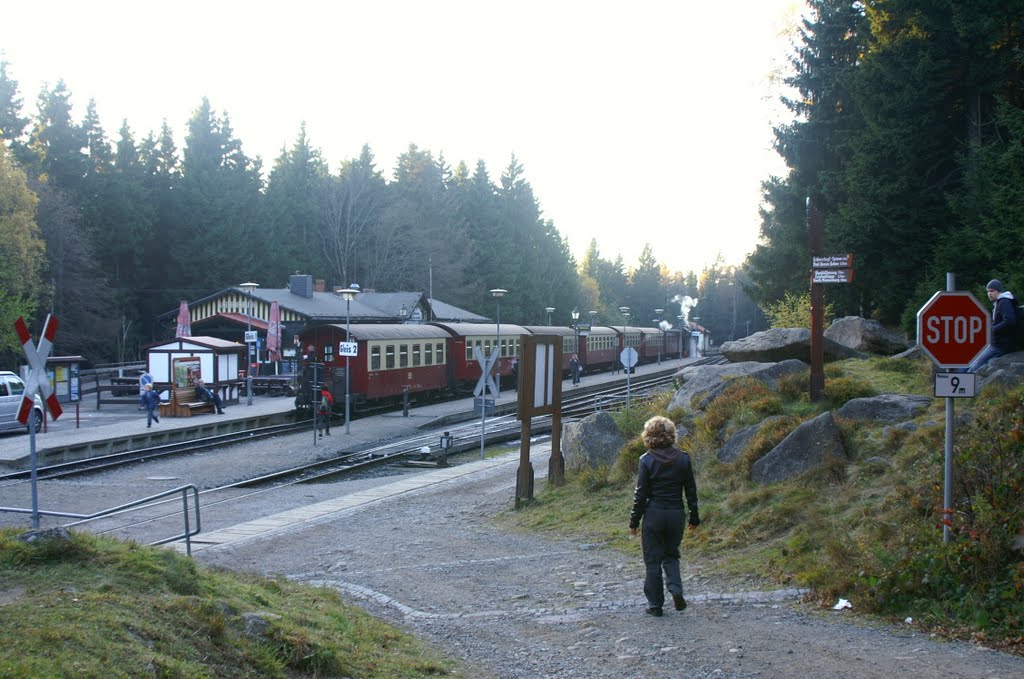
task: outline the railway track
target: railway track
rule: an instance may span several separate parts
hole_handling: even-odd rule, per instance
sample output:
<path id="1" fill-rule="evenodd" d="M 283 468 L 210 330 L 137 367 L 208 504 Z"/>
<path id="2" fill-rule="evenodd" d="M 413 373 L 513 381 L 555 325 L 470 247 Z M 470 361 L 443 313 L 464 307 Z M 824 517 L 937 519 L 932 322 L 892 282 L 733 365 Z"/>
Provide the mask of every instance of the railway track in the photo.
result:
<path id="1" fill-rule="evenodd" d="M 439 435 L 444 430 L 454 438 L 447 460 L 457 465 L 460 457 L 500 443 L 519 439 L 521 426 L 514 413 L 485 418 L 483 428 L 478 417 L 470 413 L 462 422 L 449 422 L 408 437 L 341 450 L 329 458 L 293 466 L 208 488 L 199 492 L 204 513 L 226 503 L 237 503 L 254 496 L 304 484 L 334 481 L 376 468 L 401 463 L 415 457 L 432 459 L 437 455 Z M 39 480 L 69 479 L 172 455 L 181 455 L 300 431 L 309 432 L 310 422 L 279 425 L 102 457 L 87 461 L 50 466 L 39 470 Z M 625 381 L 570 391 L 563 395 L 562 421 L 582 418 L 594 412 L 620 407 L 627 399 Z M 91 528 L 98 533 L 136 534 L 162 522 L 180 520 L 179 501 L 169 500 L 149 504 L 129 524 L 106 519 Z M 672 371 L 656 375 L 632 376 L 629 397 L 635 400 L 643 400 L 672 382 Z M 533 419 L 532 430 L 535 435 L 542 435 L 551 431 L 551 417 Z M 23 482 L 17 473 L 0 478 L 8 483 Z"/>

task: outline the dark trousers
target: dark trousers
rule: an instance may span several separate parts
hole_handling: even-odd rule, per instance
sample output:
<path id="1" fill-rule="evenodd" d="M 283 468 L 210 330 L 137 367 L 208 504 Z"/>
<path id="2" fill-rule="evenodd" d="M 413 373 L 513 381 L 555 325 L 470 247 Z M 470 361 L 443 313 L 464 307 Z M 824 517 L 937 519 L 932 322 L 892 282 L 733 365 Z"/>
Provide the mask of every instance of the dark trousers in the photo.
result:
<path id="1" fill-rule="evenodd" d="M 682 587 L 680 571 L 680 545 L 684 534 L 685 516 L 682 508 L 674 509 L 665 509 L 649 505 L 645 510 L 642 529 L 642 548 L 646 571 L 644 586 L 644 592 L 650 608 L 661 609 L 664 605 L 666 584 L 669 592 L 682 594 Z"/>
<path id="2" fill-rule="evenodd" d="M 317 422 L 316 429 L 319 434 L 322 428 L 326 430 L 326 434 L 330 436 L 330 422 L 331 412 L 319 412 L 317 416 Z"/>

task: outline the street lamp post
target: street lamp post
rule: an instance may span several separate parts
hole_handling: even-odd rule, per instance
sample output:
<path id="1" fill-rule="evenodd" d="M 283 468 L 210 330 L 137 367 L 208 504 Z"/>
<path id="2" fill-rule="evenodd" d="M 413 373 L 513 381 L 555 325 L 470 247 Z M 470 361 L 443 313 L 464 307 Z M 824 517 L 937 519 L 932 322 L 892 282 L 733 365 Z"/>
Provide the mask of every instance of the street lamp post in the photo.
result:
<path id="1" fill-rule="evenodd" d="M 679 362 L 682 363 L 683 357 L 683 316 L 679 316 Z M 690 325 L 687 320 L 686 327 L 686 344 L 689 345 L 690 329 Z M 700 316 L 693 316 L 693 324 L 698 321 Z"/>
<path id="2" fill-rule="evenodd" d="M 692 320 L 696 326 L 698 333 L 698 337 L 702 338 L 704 335 L 703 331 L 699 325 L 700 316 L 694 316 Z M 694 345 L 695 349 L 699 351 L 700 349 L 700 344 L 699 339 Z"/>
<path id="3" fill-rule="evenodd" d="M 551 316 L 552 314 L 555 310 L 555 308 L 550 306 L 545 308 L 545 310 L 547 314 L 547 325 L 550 326 L 551 324 Z"/>
<path id="4" fill-rule="evenodd" d="M 495 383 L 498 393 L 494 395 L 496 399 L 500 393 L 501 365 L 500 325 L 500 299 L 508 292 L 506 289 L 496 288 L 490 290 L 490 293 L 496 300 L 497 309 L 496 314 L 496 346 L 497 356 L 496 363 L 497 367 Z"/>
<path id="5" fill-rule="evenodd" d="M 254 343 L 249 341 L 251 336 L 252 314 L 252 293 L 255 288 L 259 287 L 259 283 L 247 282 L 239 285 L 247 292 L 247 324 L 246 339 L 247 355 L 246 378 L 247 406 L 252 406 L 253 387 L 252 386 L 252 350 Z"/>
<path id="6" fill-rule="evenodd" d="M 352 284 L 348 288 L 341 290 L 339 294 L 346 302 L 346 342 L 351 343 L 350 328 L 350 304 L 360 292 L 360 287 L 356 284 Z M 346 363 L 345 376 L 345 433 L 350 435 L 350 352 L 346 352 L 345 363 Z"/>
<path id="7" fill-rule="evenodd" d="M 631 368 L 626 360 L 627 340 L 627 326 L 631 315 L 629 306 L 620 306 L 619 310 L 623 318 L 622 351 L 620 355 L 620 361 L 627 375 L 627 394 L 626 403 L 628 408 L 630 401 L 630 380 Z"/>
<path id="8" fill-rule="evenodd" d="M 575 340 L 574 353 L 579 353 L 579 336 L 578 321 L 580 314 L 578 307 L 574 307 L 571 313 L 571 317 L 573 321 L 573 326 L 575 333 Z"/>
<path id="9" fill-rule="evenodd" d="M 658 351 L 658 356 L 657 361 L 659 366 L 661 363 L 661 358 L 662 346 L 664 343 L 664 339 L 665 335 L 664 330 L 661 326 L 662 316 L 665 310 L 661 308 L 656 308 L 655 311 L 658 315 L 658 317 L 655 321 L 656 326 L 661 330 L 662 334 L 662 340 L 659 344 Z"/>

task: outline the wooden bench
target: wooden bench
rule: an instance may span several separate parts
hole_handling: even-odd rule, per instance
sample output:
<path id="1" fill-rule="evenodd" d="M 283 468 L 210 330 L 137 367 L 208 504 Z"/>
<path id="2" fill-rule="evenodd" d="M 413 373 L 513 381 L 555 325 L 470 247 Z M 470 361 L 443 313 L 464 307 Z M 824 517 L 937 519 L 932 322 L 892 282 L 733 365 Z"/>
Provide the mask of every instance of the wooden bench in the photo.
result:
<path id="1" fill-rule="evenodd" d="M 194 414 L 205 413 L 212 413 L 216 410 L 212 402 L 197 400 L 195 387 L 176 387 L 172 390 L 170 401 L 161 404 L 160 411 L 161 416 L 180 417 L 190 417 Z"/>

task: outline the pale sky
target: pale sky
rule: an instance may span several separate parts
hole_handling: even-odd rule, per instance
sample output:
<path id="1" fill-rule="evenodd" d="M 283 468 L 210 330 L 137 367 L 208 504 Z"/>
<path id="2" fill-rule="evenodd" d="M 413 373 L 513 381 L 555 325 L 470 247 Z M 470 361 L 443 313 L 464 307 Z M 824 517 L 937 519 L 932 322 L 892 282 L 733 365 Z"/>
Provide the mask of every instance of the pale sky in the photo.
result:
<path id="1" fill-rule="evenodd" d="M 283 147 L 291 147 L 304 120 L 312 146 L 320 148 L 333 170 L 369 143 L 382 173 L 390 180 L 397 157 L 412 144 L 471 168 L 483 158 L 496 185 L 514 152 L 547 218 L 552 220 L 579 260 L 593 237 L 604 259 L 620 256 L 633 268 L 645 243 L 653 245 L 657 259 L 675 271 L 701 270 L 721 253 L 727 264 L 739 264 L 758 242 L 760 181 L 786 170 L 772 149 L 772 125 L 789 119 L 778 103 L 781 86 L 770 77 L 781 72 L 791 51 L 785 31 L 794 22 L 799 0 L 735 0 L 728 2 L 677 0 L 610 2 L 599 0 L 451 0 L 291 1 L 181 0 L 175 3 L 112 0 L 31 2 L 10 0 L 0 24 L 0 49 L 24 102 L 23 115 L 35 115 L 39 89 L 63 79 L 71 93 L 78 123 L 92 98 L 111 141 L 126 118 L 138 141 L 167 120 L 182 148 L 187 121 L 206 95 L 218 115 L 227 113 L 246 154 L 262 157 L 267 172 Z"/>

